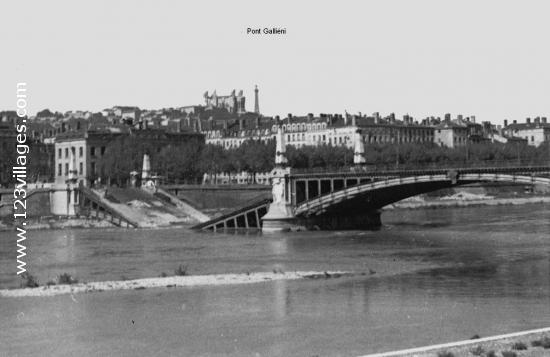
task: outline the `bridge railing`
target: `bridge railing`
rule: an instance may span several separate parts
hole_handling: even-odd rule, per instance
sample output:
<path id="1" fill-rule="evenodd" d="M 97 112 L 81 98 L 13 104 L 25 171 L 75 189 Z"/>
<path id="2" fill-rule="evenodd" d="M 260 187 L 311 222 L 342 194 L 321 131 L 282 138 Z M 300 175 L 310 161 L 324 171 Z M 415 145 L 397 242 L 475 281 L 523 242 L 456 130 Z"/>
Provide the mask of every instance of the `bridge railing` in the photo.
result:
<path id="1" fill-rule="evenodd" d="M 525 159 L 520 160 L 485 160 L 450 162 L 428 163 L 408 163 L 396 165 L 397 164 L 367 164 L 360 167 L 347 165 L 338 167 L 301 168 L 291 168 L 291 174 L 308 174 L 344 172 L 391 172 L 414 171 L 450 169 L 465 169 L 488 168 L 539 167 L 550 167 L 550 159 L 543 160 Z"/>

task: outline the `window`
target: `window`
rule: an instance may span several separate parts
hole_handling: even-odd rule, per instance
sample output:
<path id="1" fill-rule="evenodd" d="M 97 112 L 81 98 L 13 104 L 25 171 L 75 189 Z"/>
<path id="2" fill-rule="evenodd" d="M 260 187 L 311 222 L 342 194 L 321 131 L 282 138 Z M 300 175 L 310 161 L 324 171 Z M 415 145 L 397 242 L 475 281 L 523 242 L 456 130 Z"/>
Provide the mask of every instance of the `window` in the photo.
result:
<path id="1" fill-rule="evenodd" d="M 534 142 L 534 136 L 531 136 L 531 141 Z"/>
<path id="2" fill-rule="evenodd" d="M 62 164 L 58 164 L 58 176 L 62 176 Z"/>
<path id="3" fill-rule="evenodd" d="M 58 150 L 58 158 L 62 158 L 62 150 L 60 147 Z"/>
<path id="4" fill-rule="evenodd" d="M 79 157 L 82 157 L 83 155 L 83 147 L 79 147 Z"/>
<path id="5" fill-rule="evenodd" d="M 67 162 L 65 165 L 65 176 L 68 176 L 69 170 L 69 166 Z"/>
<path id="6" fill-rule="evenodd" d="M 95 156 L 95 147 L 92 146 L 90 149 L 90 154 L 91 156 Z"/>
<path id="7" fill-rule="evenodd" d="M 69 152 L 67 147 L 66 149 L 65 147 L 65 158 L 68 158 L 68 152 Z"/>
<path id="8" fill-rule="evenodd" d="M 105 152 L 106 148 L 107 147 L 103 146 L 101 148 L 101 155 L 103 156 Z"/>
<path id="9" fill-rule="evenodd" d="M 81 161 L 79 164 L 79 175 L 82 175 L 83 173 L 83 164 Z"/>
<path id="10" fill-rule="evenodd" d="M 93 175 L 97 174 L 96 173 L 96 164 L 97 163 L 93 162 L 91 164 L 91 170 Z"/>

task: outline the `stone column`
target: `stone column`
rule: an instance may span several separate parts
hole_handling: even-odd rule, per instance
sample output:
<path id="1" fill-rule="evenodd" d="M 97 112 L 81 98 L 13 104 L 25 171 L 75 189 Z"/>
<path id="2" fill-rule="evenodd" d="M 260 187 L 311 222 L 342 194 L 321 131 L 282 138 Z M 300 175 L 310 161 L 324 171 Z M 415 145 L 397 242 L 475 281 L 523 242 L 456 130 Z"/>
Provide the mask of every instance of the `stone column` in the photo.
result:
<path id="1" fill-rule="evenodd" d="M 153 191 L 155 190 L 155 185 L 152 179 L 151 174 L 151 166 L 150 159 L 148 154 L 144 154 L 143 160 L 142 173 L 141 188 L 146 190 Z"/>
<path id="2" fill-rule="evenodd" d="M 285 155 L 286 150 L 284 136 L 280 126 L 276 138 L 276 156 L 275 161 L 276 165 L 271 173 L 273 202 L 270 205 L 266 214 L 262 219 L 263 224 L 262 229 L 263 232 L 275 232 L 286 231 L 296 229 L 296 221 L 293 208 L 291 202 L 291 194 L 287 194 L 289 187 L 288 175 L 290 174 L 290 167 L 288 167 L 288 161 Z"/>
<path id="3" fill-rule="evenodd" d="M 77 180 L 76 157 L 75 152 L 75 148 L 71 146 L 70 150 L 68 179 L 66 181 L 66 187 L 67 203 L 66 212 L 67 216 L 74 216 L 77 210 L 76 207 L 77 203 L 75 198 L 78 193 Z"/>
<path id="4" fill-rule="evenodd" d="M 279 125 L 278 130 L 278 131 L 276 135 L 276 150 L 275 165 L 281 167 L 285 167 L 288 165 L 288 161 L 286 157 L 286 144 L 284 134 L 281 127 Z"/>
<path id="5" fill-rule="evenodd" d="M 366 163 L 364 143 L 362 139 L 361 132 L 357 130 L 354 135 L 354 164 L 357 165 L 363 165 Z"/>
<path id="6" fill-rule="evenodd" d="M 150 163 L 150 159 L 148 154 L 144 154 L 143 160 L 142 173 L 142 182 L 144 182 L 150 179 L 150 172 L 151 168 Z"/>

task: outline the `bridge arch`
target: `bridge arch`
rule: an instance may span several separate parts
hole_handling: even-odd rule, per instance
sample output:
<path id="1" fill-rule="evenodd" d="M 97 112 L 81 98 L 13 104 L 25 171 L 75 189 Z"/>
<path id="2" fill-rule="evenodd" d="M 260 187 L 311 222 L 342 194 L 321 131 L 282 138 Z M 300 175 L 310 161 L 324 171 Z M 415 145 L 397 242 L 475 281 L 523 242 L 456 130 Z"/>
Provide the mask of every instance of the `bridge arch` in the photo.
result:
<path id="1" fill-rule="evenodd" d="M 370 210 L 375 210 L 404 199 L 410 197 L 444 188 L 449 188 L 477 182 L 506 182 L 533 185 L 545 185 L 550 186 L 550 178 L 534 176 L 497 173 L 461 173 L 455 181 L 446 174 L 424 175 L 390 178 L 372 182 L 359 184 L 354 186 L 341 189 L 298 204 L 295 208 L 294 215 L 305 217 L 322 214 L 326 212 L 354 208 L 364 208 Z"/>

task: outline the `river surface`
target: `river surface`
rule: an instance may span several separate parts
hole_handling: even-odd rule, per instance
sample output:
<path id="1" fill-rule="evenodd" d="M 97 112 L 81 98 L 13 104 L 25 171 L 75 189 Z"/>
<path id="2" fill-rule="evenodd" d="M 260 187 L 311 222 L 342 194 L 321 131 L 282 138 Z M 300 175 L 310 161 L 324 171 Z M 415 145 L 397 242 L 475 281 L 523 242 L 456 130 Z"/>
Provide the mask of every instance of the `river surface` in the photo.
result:
<path id="1" fill-rule="evenodd" d="M 382 217 L 384 224 L 381 230 L 372 232 L 303 232 L 271 235 L 215 234 L 190 232 L 179 228 L 155 230 L 82 230 L 28 231 L 27 269 L 43 284 L 64 271 L 83 281 L 115 280 L 158 276 L 163 272 L 170 275 L 179 264 L 187 265 L 188 274 L 200 274 L 284 270 L 351 270 L 368 274 L 349 278 L 267 282 L 250 285 L 109 292 L 36 298 L 0 298 L 0 355 L 127 356 L 350 356 L 466 339 L 476 334 L 483 336 L 550 326 L 550 206 L 546 204 L 386 211 Z M 17 286 L 15 259 L 15 238 L 13 232 L 0 232 L 0 288 Z"/>

